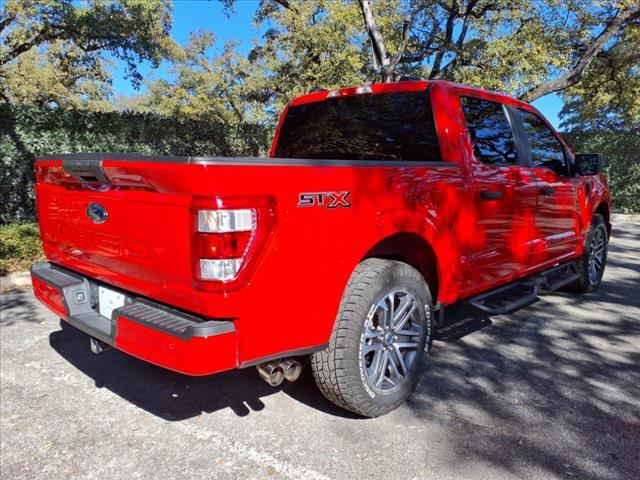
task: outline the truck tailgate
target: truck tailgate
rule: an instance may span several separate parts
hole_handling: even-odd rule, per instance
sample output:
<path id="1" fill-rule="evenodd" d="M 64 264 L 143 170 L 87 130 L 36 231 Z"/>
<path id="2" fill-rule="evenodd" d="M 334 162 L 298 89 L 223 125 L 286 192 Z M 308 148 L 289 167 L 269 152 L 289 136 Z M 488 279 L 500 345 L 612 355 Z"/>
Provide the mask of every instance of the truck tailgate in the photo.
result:
<path id="1" fill-rule="evenodd" d="M 166 163 L 105 161 L 93 162 L 94 174 L 80 176 L 60 160 L 41 160 L 36 163 L 37 194 L 37 210 L 44 250 L 51 261 L 114 284 L 153 296 L 153 292 L 170 288 L 177 292 L 191 290 L 193 282 L 191 251 L 192 216 L 191 212 L 192 196 L 189 192 L 191 170 L 199 166 Z"/>

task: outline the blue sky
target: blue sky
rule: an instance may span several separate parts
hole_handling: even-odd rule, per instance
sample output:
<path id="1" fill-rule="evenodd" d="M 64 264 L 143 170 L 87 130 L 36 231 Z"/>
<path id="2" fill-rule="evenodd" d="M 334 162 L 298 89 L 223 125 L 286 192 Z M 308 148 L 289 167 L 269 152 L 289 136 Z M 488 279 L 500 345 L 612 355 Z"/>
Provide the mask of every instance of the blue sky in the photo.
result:
<path id="1" fill-rule="evenodd" d="M 249 50 L 254 39 L 258 39 L 262 32 L 253 26 L 253 16 L 259 1 L 249 0 L 237 0 L 234 14 L 229 17 L 224 13 L 221 5 L 215 1 L 181 0 L 174 0 L 173 23 L 171 34 L 176 41 L 182 44 L 186 43 L 190 33 L 203 29 L 213 30 L 221 45 L 230 40 L 240 41 L 239 50 L 245 52 Z M 532 104 L 541 111 L 557 129 L 559 122 L 558 115 L 562 107 L 562 99 L 557 95 L 551 94 L 536 101 Z M 124 69 L 119 65 L 114 72 L 113 84 L 116 95 L 131 95 L 136 93 L 128 80 L 124 78 Z M 142 70 L 145 78 L 167 78 L 169 74 L 166 61 L 155 71 L 146 66 Z"/>

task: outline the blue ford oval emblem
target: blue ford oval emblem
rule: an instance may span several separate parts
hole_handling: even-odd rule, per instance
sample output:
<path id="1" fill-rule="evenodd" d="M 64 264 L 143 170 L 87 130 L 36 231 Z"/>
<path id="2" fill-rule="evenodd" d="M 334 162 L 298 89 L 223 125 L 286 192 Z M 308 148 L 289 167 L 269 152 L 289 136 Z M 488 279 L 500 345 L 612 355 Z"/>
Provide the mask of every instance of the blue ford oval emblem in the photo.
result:
<path id="1" fill-rule="evenodd" d="M 108 214 L 107 210 L 101 205 L 96 203 L 92 203 L 88 205 L 86 210 L 86 214 L 91 221 L 96 224 L 102 224 L 107 220 Z"/>

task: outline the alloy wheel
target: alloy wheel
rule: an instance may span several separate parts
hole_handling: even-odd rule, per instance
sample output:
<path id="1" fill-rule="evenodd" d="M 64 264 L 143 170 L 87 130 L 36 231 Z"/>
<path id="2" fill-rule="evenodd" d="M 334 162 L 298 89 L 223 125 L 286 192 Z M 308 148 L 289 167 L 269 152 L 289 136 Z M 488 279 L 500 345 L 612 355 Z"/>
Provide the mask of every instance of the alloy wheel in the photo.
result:
<path id="1" fill-rule="evenodd" d="M 416 357 L 422 334 L 426 324 L 423 311 L 414 295 L 405 290 L 394 290 L 387 294 L 372 307 L 366 320 L 362 341 L 362 354 L 367 378 L 372 387 L 379 391 L 391 391 L 405 381 Z"/>
<path id="2" fill-rule="evenodd" d="M 590 243 L 590 249 L 588 265 L 588 269 L 589 279 L 592 284 L 596 284 L 600 277 L 601 273 L 604 268 L 606 249 L 606 235 L 603 227 L 600 227 L 595 230 Z"/>

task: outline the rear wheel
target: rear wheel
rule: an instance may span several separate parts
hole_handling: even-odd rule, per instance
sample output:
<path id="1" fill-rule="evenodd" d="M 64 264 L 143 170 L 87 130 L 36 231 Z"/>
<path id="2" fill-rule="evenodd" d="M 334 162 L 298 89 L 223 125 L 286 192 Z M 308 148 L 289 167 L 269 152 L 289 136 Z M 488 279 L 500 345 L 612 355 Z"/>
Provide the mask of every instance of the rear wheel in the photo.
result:
<path id="1" fill-rule="evenodd" d="M 580 278 L 570 286 L 570 290 L 577 293 L 586 293 L 595 290 L 601 283 L 605 268 L 607 259 L 608 239 L 608 232 L 603 217 L 598 214 L 594 214 L 585 243 L 583 254 L 577 261 L 577 267 L 580 274 Z"/>
<path id="2" fill-rule="evenodd" d="M 432 339 L 432 300 L 427 284 L 419 272 L 403 262 L 373 258 L 361 262 L 355 270 L 346 288 L 328 349 L 313 354 L 311 363 L 314 377 L 319 388 L 326 397 L 338 406 L 368 417 L 380 416 L 394 409 L 408 397 L 415 388 L 423 362 L 424 353 L 430 348 Z"/>

